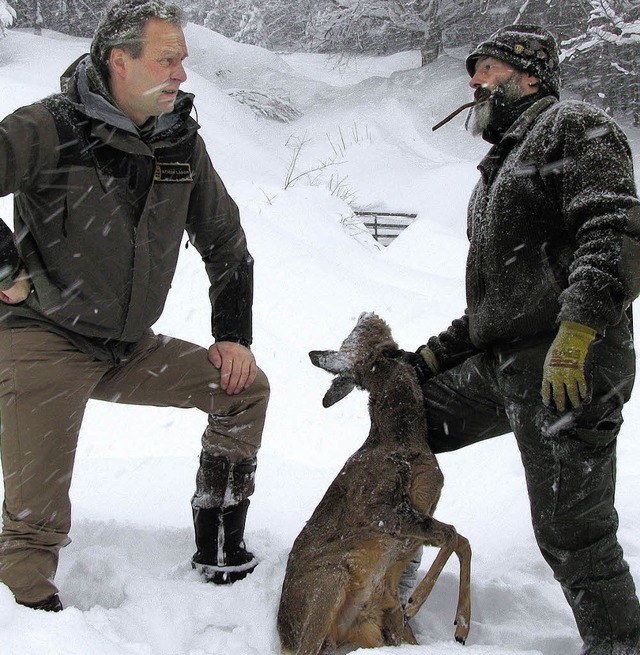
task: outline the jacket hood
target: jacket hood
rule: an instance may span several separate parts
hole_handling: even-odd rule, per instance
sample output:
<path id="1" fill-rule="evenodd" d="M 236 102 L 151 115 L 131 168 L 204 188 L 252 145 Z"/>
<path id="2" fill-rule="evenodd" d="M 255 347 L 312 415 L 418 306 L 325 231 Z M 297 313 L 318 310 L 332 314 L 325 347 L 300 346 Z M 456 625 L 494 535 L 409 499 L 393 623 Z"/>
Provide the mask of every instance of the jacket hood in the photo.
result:
<path id="1" fill-rule="evenodd" d="M 84 54 L 70 65 L 60 78 L 61 91 L 71 97 L 77 108 L 89 117 L 138 136 L 140 131 L 134 122 L 118 108 L 109 91 L 108 85 L 92 64 L 89 54 Z M 194 94 L 179 91 L 173 112 L 164 114 L 157 117 L 151 137 L 168 132 L 172 132 L 181 127 L 189 116 L 193 107 Z"/>

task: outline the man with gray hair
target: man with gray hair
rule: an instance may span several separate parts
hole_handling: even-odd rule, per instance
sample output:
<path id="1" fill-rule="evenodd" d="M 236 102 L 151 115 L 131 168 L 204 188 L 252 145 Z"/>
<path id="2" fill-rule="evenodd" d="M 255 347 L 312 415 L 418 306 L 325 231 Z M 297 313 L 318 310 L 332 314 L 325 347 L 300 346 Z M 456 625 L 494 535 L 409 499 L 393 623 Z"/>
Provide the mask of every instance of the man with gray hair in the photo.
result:
<path id="1" fill-rule="evenodd" d="M 471 130 L 492 144 L 479 166 L 480 175 L 468 207 L 467 307 L 465 314 L 415 352 L 406 354 L 423 385 L 429 444 L 434 453 L 450 451 L 513 431 L 523 461 L 536 542 L 567 597 L 584 644 L 583 655 L 638 655 L 640 651 L 640 610 L 633 580 L 617 537 L 618 517 L 614 506 L 616 445 L 624 404 L 629 398 L 635 377 L 635 357 L 631 326 L 631 304 L 640 290 L 640 205 L 635 186 L 631 154 L 626 137 L 610 117 L 590 104 L 560 100 L 559 50 L 550 31 L 534 25 L 508 25 L 477 46 L 465 60 L 476 102 L 470 120 Z"/>
<path id="2" fill-rule="evenodd" d="M 184 62 L 187 54 L 181 9 L 162 0 L 118 0 L 106 13 L 92 43 L 90 55 L 81 57 L 64 75 L 62 92 L 14 112 L 0 123 L 0 195 L 15 193 L 15 235 L 20 261 L 0 282 L 0 410 L 2 425 L 1 453 L 4 482 L 3 528 L 0 537 L 0 580 L 10 588 L 19 604 L 51 611 L 63 609 L 54 581 L 60 548 L 69 543 L 71 516 L 69 494 L 76 444 L 88 399 L 134 404 L 201 409 L 208 417 L 192 501 L 197 551 L 191 562 L 208 582 L 229 583 L 244 578 L 258 563 L 245 546 L 243 536 L 269 394 L 268 381 L 251 354 L 253 267 L 237 208 L 212 165 L 191 113 L 194 97 L 179 90 L 186 77 Z M 208 349 L 151 331 L 165 306 L 184 232 L 203 260 L 210 281 L 213 345 Z"/>

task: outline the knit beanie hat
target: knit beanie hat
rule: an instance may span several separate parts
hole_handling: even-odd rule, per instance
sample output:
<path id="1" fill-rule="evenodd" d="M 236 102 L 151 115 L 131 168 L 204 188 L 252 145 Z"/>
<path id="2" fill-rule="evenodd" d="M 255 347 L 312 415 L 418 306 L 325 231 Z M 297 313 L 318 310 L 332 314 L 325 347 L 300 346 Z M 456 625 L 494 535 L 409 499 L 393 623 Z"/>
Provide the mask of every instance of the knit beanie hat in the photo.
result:
<path id="1" fill-rule="evenodd" d="M 560 86 L 559 53 L 556 41 L 550 32 L 543 28 L 535 25 L 516 24 L 506 26 L 498 30 L 488 39 L 477 46 L 469 55 L 466 60 L 466 67 L 469 75 L 473 77 L 477 60 L 481 57 L 487 56 L 502 60 L 520 70 L 539 78 L 543 87 L 555 96 L 559 98 Z"/>

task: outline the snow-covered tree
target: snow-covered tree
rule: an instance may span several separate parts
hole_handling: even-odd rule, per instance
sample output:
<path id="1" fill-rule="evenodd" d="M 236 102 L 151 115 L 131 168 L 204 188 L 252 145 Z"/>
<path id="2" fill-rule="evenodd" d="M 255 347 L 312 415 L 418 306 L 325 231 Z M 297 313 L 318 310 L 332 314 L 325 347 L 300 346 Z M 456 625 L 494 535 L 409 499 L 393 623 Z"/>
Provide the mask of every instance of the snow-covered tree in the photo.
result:
<path id="1" fill-rule="evenodd" d="M 597 102 L 613 113 L 623 113 L 631 115 L 636 126 L 640 125 L 640 0 L 590 0 L 591 11 L 584 33 L 563 43 L 563 67 L 565 71 L 565 85 L 580 90 L 586 99 Z"/>
<path id="2" fill-rule="evenodd" d="M 39 32 L 42 28 L 46 28 L 68 34 L 78 36 L 91 37 L 96 28 L 102 13 L 111 2 L 111 0 L 9 0 L 16 11 L 15 25 L 19 27 L 27 27 L 32 28 Z M 0 5 L 4 1 L 0 0 Z"/>
<path id="3" fill-rule="evenodd" d="M 210 0 L 203 4 L 206 8 L 203 24 L 210 29 L 237 41 L 265 47 L 269 45 L 269 37 L 264 25 L 262 8 L 259 3 L 252 0 Z"/>
<path id="4" fill-rule="evenodd" d="M 15 10 L 7 3 L 7 0 L 0 0 L 0 31 L 3 35 L 6 29 L 6 28 L 11 26 L 14 23 L 16 16 Z"/>
<path id="5" fill-rule="evenodd" d="M 555 28 L 559 25 L 576 21 L 576 7 L 584 4 L 584 0 L 330 0 L 330 9 L 323 14 L 320 26 L 327 50 L 354 49 L 366 49 L 372 33 L 377 30 L 390 46 L 389 50 L 402 49 L 405 44 L 421 48 L 423 64 L 433 61 L 443 50 L 443 46 L 458 46 L 476 43 L 504 25 L 516 22 L 534 22 Z"/>
<path id="6" fill-rule="evenodd" d="M 435 60 L 441 50 L 443 28 L 452 7 L 459 3 L 452 0 L 332 0 L 333 10 L 325 15 L 326 26 L 325 37 L 327 43 L 336 45 L 341 42 L 357 46 L 359 41 L 362 42 L 369 29 L 376 26 L 386 28 L 391 32 L 407 33 L 420 42 L 423 63 Z"/>

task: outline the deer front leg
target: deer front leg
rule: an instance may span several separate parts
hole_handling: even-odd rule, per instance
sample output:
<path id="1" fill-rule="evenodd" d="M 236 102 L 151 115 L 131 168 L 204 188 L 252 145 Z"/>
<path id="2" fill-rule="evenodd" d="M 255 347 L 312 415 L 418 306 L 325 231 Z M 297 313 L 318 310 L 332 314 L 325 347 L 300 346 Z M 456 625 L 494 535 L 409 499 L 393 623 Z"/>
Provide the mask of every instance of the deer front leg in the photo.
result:
<path id="1" fill-rule="evenodd" d="M 465 537 L 458 535 L 454 527 L 431 518 L 409 529 L 413 538 L 420 539 L 426 545 L 440 547 L 440 551 L 423 579 L 417 586 L 409 600 L 404 614 L 408 620 L 415 616 L 428 597 L 450 556 L 455 552 L 460 562 L 459 591 L 455 622 L 456 627 L 455 634 L 455 640 L 463 644 L 467 639 L 470 627 L 471 604 L 470 597 L 470 579 L 471 551 L 469 542 Z"/>
<path id="2" fill-rule="evenodd" d="M 458 603 L 456 613 L 456 640 L 464 644 L 468 635 L 470 628 L 471 605 L 470 594 L 471 552 L 469 541 L 464 537 L 458 534 L 455 551 L 460 563 L 460 571 Z"/>

